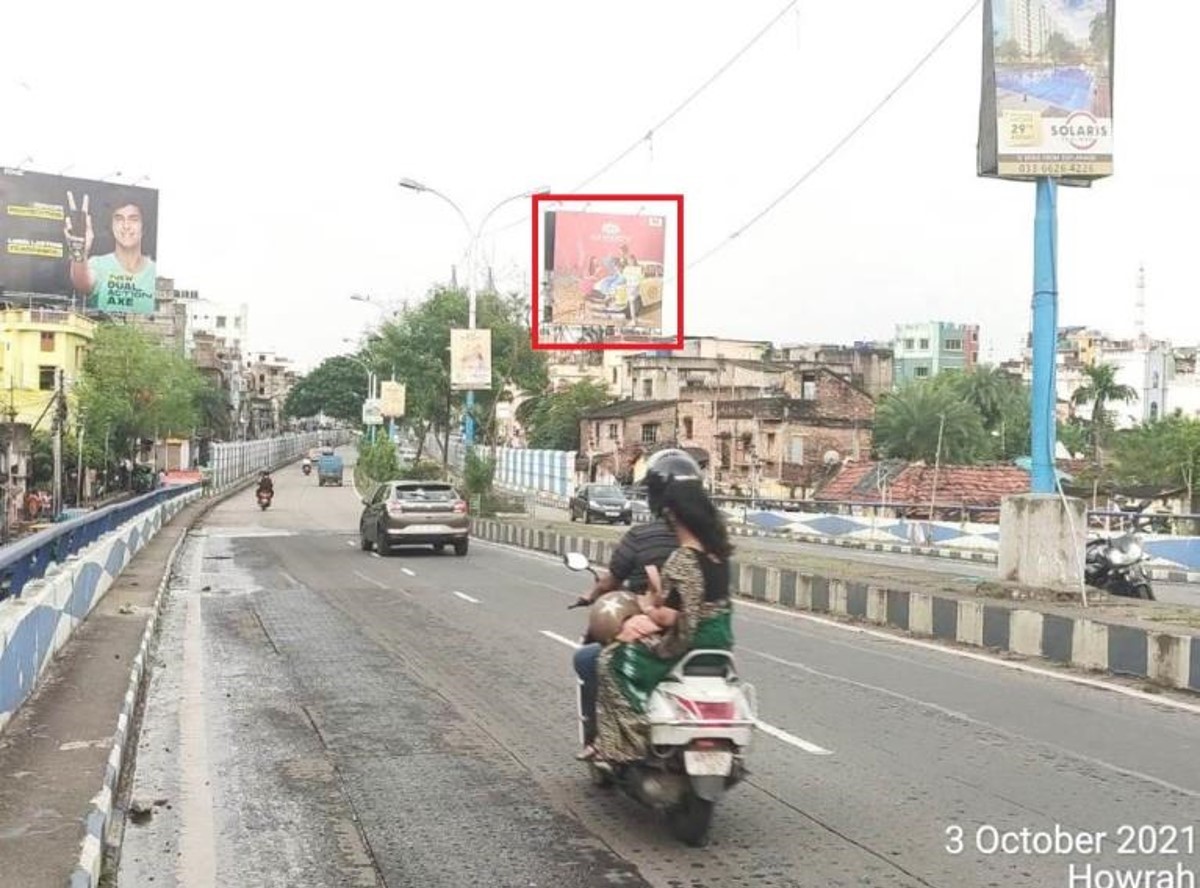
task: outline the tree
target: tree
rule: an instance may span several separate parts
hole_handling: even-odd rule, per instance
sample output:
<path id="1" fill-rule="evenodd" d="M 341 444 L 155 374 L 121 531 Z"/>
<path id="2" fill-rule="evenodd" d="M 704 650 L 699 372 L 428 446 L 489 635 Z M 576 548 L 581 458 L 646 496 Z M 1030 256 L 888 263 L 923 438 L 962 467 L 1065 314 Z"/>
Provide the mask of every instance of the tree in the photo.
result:
<path id="1" fill-rule="evenodd" d="M 440 429 L 448 436 L 453 414 L 451 406 L 455 396 L 450 390 L 450 329 L 468 327 L 468 301 L 465 292 L 438 287 L 420 304 L 405 307 L 397 317 L 383 326 L 363 351 L 363 357 L 384 377 L 393 373 L 407 385 L 407 418 L 415 427 L 419 441 L 423 443 L 429 428 Z M 543 392 L 549 379 L 544 355 L 534 351 L 528 323 L 530 306 L 524 297 L 516 294 L 483 293 L 477 296 L 477 327 L 491 329 L 492 347 L 492 385 L 476 394 L 474 419 L 484 443 L 495 443 L 496 407 L 504 392 L 511 388 L 531 392 Z"/>
<path id="2" fill-rule="evenodd" d="M 1136 391 L 1130 386 L 1118 383 L 1116 377 L 1116 367 L 1108 364 L 1096 364 L 1084 368 L 1085 382 L 1072 394 L 1072 401 L 1077 407 L 1092 403 L 1090 429 L 1095 461 L 1099 462 L 1101 458 L 1101 445 L 1107 434 L 1112 428 L 1112 420 L 1105 408 L 1108 404 L 1117 402 L 1128 403 L 1137 397 Z"/>
<path id="3" fill-rule="evenodd" d="M 950 386 L 916 383 L 884 397 L 877 407 L 874 430 L 875 447 L 884 457 L 935 462 L 940 454 L 938 444 L 941 437 L 940 459 L 942 463 L 961 464 L 975 462 L 990 455 L 991 444 L 979 412 L 974 405 L 964 401 Z"/>
<path id="4" fill-rule="evenodd" d="M 1072 42 L 1061 33 L 1056 31 L 1051 33 L 1046 42 L 1045 53 L 1052 60 L 1057 63 L 1062 63 L 1070 61 L 1078 56 L 1078 51 Z"/>
<path id="5" fill-rule="evenodd" d="M 300 379 L 289 393 L 284 406 L 284 414 L 291 418 L 308 418 L 321 414 L 350 423 L 361 422 L 363 402 L 367 393 L 367 373 L 359 362 L 347 356 L 335 356 L 327 359 L 311 372 Z"/>
<path id="6" fill-rule="evenodd" d="M 1177 416 L 1172 416 L 1122 433 L 1116 438 L 1115 451 L 1118 478 L 1131 483 L 1186 487 L 1193 504 L 1188 511 L 1194 511 L 1195 498 L 1200 491 L 1200 420 Z"/>
<path id="7" fill-rule="evenodd" d="M 1093 56 L 1098 60 L 1107 61 L 1110 52 L 1111 40 L 1111 35 L 1107 13 L 1100 13 L 1092 19 L 1089 29 L 1089 42 Z"/>
<path id="8" fill-rule="evenodd" d="M 199 427 L 212 437 L 220 440 L 229 439 L 232 428 L 232 406 L 229 394 L 224 388 L 220 388 L 206 380 L 197 388 L 196 403 Z"/>
<path id="9" fill-rule="evenodd" d="M 561 391 L 547 394 L 523 403 L 518 411 L 518 418 L 529 429 L 528 442 L 533 448 L 566 451 L 578 451 L 581 445 L 580 436 L 580 424 L 584 414 L 612 402 L 606 387 L 590 380 L 583 380 Z"/>
<path id="10" fill-rule="evenodd" d="M 113 454 L 134 455 L 139 439 L 157 439 L 164 436 L 191 436 L 201 422 L 200 406 L 205 383 L 193 364 L 178 354 L 163 347 L 135 328 L 107 323 L 99 328 L 84 362 L 80 381 L 76 390 L 80 418 L 92 438 L 108 436 Z"/>
<path id="11" fill-rule="evenodd" d="M 1001 61 L 1012 62 L 1019 61 L 1023 58 L 1023 54 L 1021 46 L 1016 40 L 1010 38 L 999 45 L 996 50 L 996 56 Z"/>
<path id="12" fill-rule="evenodd" d="M 973 406 L 979 414 L 988 443 L 980 449 L 976 458 L 1008 460 L 1028 454 L 1030 441 L 1030 399 L 1028 390 L 1020 380 L 997 367 L 982 366 L 966 371 L 947 371 L 926 383 Z"/>

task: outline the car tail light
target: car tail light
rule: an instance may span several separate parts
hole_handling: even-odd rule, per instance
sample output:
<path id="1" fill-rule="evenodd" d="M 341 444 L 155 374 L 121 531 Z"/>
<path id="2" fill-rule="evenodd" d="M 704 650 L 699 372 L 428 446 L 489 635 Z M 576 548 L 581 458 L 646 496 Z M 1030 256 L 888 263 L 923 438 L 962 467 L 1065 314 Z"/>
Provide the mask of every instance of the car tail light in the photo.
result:
<path id="1" fill-rule="evenodd" d="M 466 502 L 460 500 L 455 503 L 453 507 L 453 512 L 459 514 L 466 514 L 468 511 L 468 506 Z"/>
<path id="2" fill-rule="evenodd" d="M 398 501 L 389 501 L 386 508 L 389 515 L 401 515 L 404 511 L 403 503 Z"/>

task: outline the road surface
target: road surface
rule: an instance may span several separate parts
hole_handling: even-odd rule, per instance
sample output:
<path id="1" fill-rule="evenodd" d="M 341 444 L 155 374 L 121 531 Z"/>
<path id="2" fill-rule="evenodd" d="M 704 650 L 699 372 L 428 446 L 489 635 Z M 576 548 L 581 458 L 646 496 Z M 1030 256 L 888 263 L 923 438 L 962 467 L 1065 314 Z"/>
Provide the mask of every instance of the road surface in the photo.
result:
<path id="1" fill-rule="evenodd" d="M 351 489 L 321 488 L 291 469 L 278 475 L 276 505 L 261 514 L 247 492 L 214 510 L 185 547 L 166 610 L 139 743 L 131 796 L 151 811 L 125 827 L 117 885 L 528 886 L 932 886 L 962 888 L 1068 886 L 1069 867 L 1200 866 L 1197 854 L 1121 857 L 1114 852 L 1122 824 L 1200 829 L 1200 711 L 1005 668 L 932 645 L 917 645 L 743 602 L 735 620 L 741 667 L 758 689 L 763 726 L 750 757 L 751 777 L 720 804 L 707 850 L 680 847 L 652 815 L 613 792 L 592 787 L 578 763 L 570 641 L 580 631 L 581 612 L 564 609 L 584 584 L 551 558 L 474 541 L 465 559 L 420 550 L 384 559 L 359 551 L 356 527 L 359 504 Z M 1055 829 L 1109 833 L 1101 855 L 984 854 L 992 832 Z M 966 851 L 952 854 L 957 826 L 964 830 Z"/>

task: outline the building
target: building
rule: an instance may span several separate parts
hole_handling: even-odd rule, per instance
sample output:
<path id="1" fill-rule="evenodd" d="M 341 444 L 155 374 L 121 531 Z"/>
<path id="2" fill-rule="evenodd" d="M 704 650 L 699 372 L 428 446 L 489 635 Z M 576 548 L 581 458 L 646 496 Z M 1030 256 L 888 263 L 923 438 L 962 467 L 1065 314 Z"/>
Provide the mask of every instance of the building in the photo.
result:
<path id="1" fill-rule="evenodd" d="M 897 325 L 893 348 L 894 382 L 896 387 L 935 376 L 947 370 L 971 370 L 978 364 L 979 350 L 979 325 L 956 324 L 942 321 Z"/>
<path id="2" fill-rule="evenodd" d="M 52 406 L 60 372 L 67 396 L 80 377 L 88 346 L 94 339 L 97 323 L 76 312 L 42 308 L 7 308 L 0 311 L 0 380 L 3 384 L 0 400 L 3 405 L 4 450 L 2 455 L 9 496 L 6 516 L 10 526 L 16 517 L 15 508 L 26 491 L 30 476 L 33 432 L 50 430 L 53 422 Z"/>
<path id="3" fill-rule="evenodd" d="M 892 345 L 869 342 L 857 342 L 850 346 L 823 344 L 797 344 L 781 346 L 776 355 L 781 360 L 825 367 L 843 376 L 875 398 L 892 391 L 895 385 L 894 352 Z"/>
<path id="4" fill-rule="evenodd" d="M 148 315 L 129 315 L 127 321 L 130 325 L 148 334 L 163 346 L 180 355 L 188 354 L 188 306 L 186 301 L 175 288 L 173 279 L 160 277 L 156 281 L 156 294 L 154 311 Z"/>
<path id="5" fill-rule="evenodd" d="M 1053 24 L 1042 0 L 1009 0 L 1009 31 L 1011 38 L 1018 46 L 1022 55 L 1027 58 L 1038 58 L 1043 54 L 1053 30 Z"/>
<path id="6" fill-rule="evenodd" d="M 1197 371 L 1199 347 L 1176 348 L 1172 355 L 1165 398 L 1164 416 L 1177 414 L 1190 418 L 1200 418 L 1200 375 Z"/>
<path id="7" fill-rule="evenodd" d="M 284 406 L 288 395 L 299 379 L 299 375 L 289 358 L 267 352 L 257 352 L 246 362 L 243 377 L 246 396 L 239 418 L 243 425 L 244 436 L 255 438 L 267 436 L 282 430 L 284 426 Z"/>

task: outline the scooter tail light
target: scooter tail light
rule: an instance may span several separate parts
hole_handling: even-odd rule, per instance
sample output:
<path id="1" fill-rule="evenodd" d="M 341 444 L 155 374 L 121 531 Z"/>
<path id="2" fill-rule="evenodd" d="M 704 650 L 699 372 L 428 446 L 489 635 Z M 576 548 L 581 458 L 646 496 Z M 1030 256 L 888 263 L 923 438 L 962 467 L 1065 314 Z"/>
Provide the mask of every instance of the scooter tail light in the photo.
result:
<path id="1" fill-rule="evenodd" d="M 685 719 L 699 722 L 728 721 L 736 718 L 736 708 L 734 703 L 729 701 L 717 702 L 698 701 L 672 696 L 671 699 L 678 714 Z"/>

